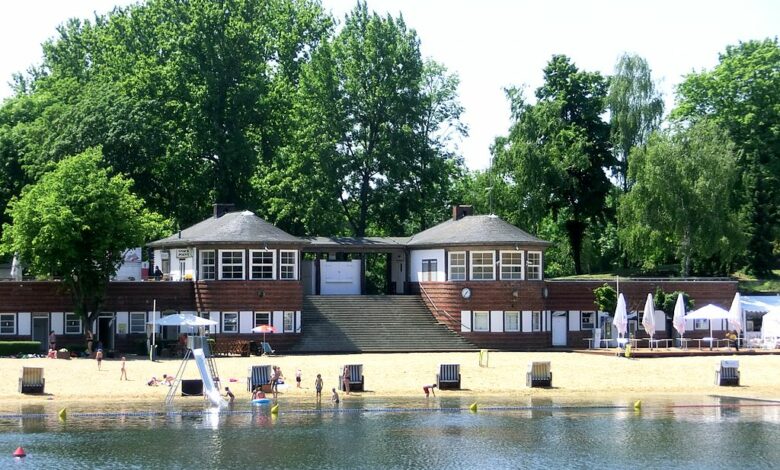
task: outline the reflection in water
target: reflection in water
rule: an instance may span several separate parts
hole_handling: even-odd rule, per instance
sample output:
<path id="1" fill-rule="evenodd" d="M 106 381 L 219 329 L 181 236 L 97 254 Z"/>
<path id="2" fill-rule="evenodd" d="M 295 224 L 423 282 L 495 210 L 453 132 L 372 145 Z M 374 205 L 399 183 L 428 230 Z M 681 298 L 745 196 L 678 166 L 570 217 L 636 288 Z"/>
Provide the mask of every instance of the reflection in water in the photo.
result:
<path id="1" fill-rule="evenodd" d="M 236 466 L 279 468 L 412 468 L 430 467 L 455 468 L 582 467 L 598 459 L 600 468 L 624 468 L 640 462 L 644 467 L 671 466 L 682 468 L 733 468 L 736 461 L 742 469 L 780 461 L 778 406 L 762 406 L 761 402 L 712 397 L 682 402 L 660 399 L 645 401 L 641 411 L 635 412 L 627 399 L 624 408 L 584 407 L 576 402 L 537 398 L 522 402 L 495 399 L 476 414 L 467 411 L 468 399 L 447 397 L 431 400 L 355 398 L 337 410 L 312 404 L 282 403 L 278 419 L 266 408 L 252 408 L 237 403 L 232 413 L 207 413 L 196 403 L 165 413 L 157 405 L 139 404 L 122 406 L 125 412 L 139 414 L 78 416 L 87 412 L 117 412 L 106 404 L 84 410 L 74 406 L 66 423 L 56 420 L 57 405 L 51 404 L 23 408 L 28 417 L 0 418 L 0 449 L 12 449 L 22 444 L 28 452 L 30 465 L 37 467 L 169 468 L 173 466 L 198 468 Z M 20 410 L 4 410 L 9 414 Z"/>

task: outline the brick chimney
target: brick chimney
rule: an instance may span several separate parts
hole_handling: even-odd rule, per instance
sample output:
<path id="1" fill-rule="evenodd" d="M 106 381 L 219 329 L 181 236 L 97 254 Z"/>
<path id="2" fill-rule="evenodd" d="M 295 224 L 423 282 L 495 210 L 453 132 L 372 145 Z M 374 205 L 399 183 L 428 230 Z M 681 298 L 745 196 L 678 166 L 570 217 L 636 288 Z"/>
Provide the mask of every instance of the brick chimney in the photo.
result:
<path id="1" fill-rule="evenodd" d="M 227 213 L 231 212 L 235 210 L 235 204 L 218 203 L 214 203 L 213 206 L 213 212 L 214 218 L 218 218 L 222 216 Z"/>
<path id="2" fill-rule="evenodd" d="M 470 216 L 473 215 L 473 205 L 452 205 L 452 220 L 459 220 L 466 216 Z"/>

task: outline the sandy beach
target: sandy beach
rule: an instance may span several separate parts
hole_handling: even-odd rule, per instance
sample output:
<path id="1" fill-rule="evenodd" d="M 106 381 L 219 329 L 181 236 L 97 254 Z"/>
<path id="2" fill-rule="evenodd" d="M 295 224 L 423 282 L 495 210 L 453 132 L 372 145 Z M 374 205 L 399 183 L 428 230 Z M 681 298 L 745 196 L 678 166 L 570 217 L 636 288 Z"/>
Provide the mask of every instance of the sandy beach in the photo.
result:
<path id="1" fill-rule="evenodd" d="M 423 396 L 422 385 L 434 383 L 439 363 L 461 363 L 462 391 L 438 391 L 438 396 L 463 396 L 478 399 L 482 396 L 498 396 L 509 398 L 545 397 L 596 401 L 611 398 L 631 400 L 661 395 L 725 395 L 773 399 L 780 398 L 780 356 L 739 356 L 742 387 L 727 387 L 714 386 L 714 369 L 720 360 L 736 356 L 631 359 L 576 353 L 552 352 L 536 353 L 490 352 L 488 367 L 479 367 L 478 352 L 468 353 L 420 353 L 217 358 L 216 363 L 224 386 L 229 386 L 239 400 L 249 400 L 246 383 L 248 366 L 271 363 L 281 367 L 289 386 L 279 399 L 314 400 L 314 381 L 317 373 L 322 374 L 326 391 L 337 386 L 338 372 L 344 364 L 364 364 L 365 390 L 354 395 L 368 397 Z M 91 402 L 164 401 L 168 386 L 147 386 L 150 377 L 161 378 L 163 374 L 176 374 L 182 360 L 171 359 L 153 362 L 143 358 L 129 356 L 127 363 L 128 381 L 120 381 L 120 360 L 105 359 L 99 371 L 95 359 L 0 359 L 0 404 L 6 406 L 46 402 Z M 18 379 L 22 366 L 45 367 L 45 395 L 23 395 L 18 393 Z M 554 387 L 550 389 L 525 388 L 525 372 L 529 361 L 551 361 Z M 193 360 L 186 366 L 184 378 L 200 378 Z M 302 389 L 295 388 L 295 373 L 298 368 L 302 373 Z"/>

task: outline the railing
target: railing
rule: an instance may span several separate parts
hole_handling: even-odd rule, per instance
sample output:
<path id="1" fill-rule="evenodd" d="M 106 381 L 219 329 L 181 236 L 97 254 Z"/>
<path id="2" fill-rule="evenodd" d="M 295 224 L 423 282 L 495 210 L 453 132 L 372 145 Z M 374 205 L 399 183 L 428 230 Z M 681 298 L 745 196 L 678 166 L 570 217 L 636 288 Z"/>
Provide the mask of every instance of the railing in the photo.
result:
<path id="1" fill-rule="evenodd" d="M 453 317 L 444 309 L 438 308 L 433 300 L 427 292 L 424 287 L 422 283 L 418 283 L 420 290 L 431 305 L 436 313 L 443 313 L 452 323 L 459 324 L 462 330 L 465 326 L 468 330 L 472 329 L 466 325 L 461 321 L 457 320 Z"/>

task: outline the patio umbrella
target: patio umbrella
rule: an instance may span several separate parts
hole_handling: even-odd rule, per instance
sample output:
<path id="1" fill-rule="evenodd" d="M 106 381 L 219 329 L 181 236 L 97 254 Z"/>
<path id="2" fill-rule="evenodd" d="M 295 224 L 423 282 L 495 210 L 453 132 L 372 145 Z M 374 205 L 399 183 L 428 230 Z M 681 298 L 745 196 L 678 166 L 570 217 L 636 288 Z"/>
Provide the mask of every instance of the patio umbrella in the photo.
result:
<path id="1" fill-rule="evenodd" d="M 13 255 L 12 264 L 10 275 L 13 280 L 20 281 L 22 280 L 22 268 L 21 264 L 17 255 Z"/>
<path id="2" fill-rule="evenodd" d="M 728 324 L 729 322 L 729 328 L 734 330 L 738 332 L 742 332 L 742 318 L 743 314 L 742 310 L 740 294 L 736 293 L 730 308 L 729 313 Z"/>
<path id="3" fill-rule="evenodd" d="M 251 330 L 252 332 L 259 333 L 263 333 L 263 340 L 264 344 L 266 342 L 266 338 L 265 337 L 266 333 L 273 333 L 276 331 L 274 327 L 270 325 L 259 325 Z"/>
<path id="4" fill-rule="evenodd" d="M 215 325 L 219 324 L 215 321 L 211 320 L 196 316 L 197 315 L 180 313 L 165 316 L 155 323 L 160 326 L 189 326 L 194 327 Z"/>
<path id="5" fill-rule="evenodd" d="M 649 335 L 652 343 L 653 336 L 656 330 L 655 317 L 655 310 L 652 293 L 649 293 L 646 300 L 643 313 L 642 324 Z"/>
<path id="6" fill-rule="evenodd" d="M 627 331 L 628 322 L 626 304 L 623 294 L 620 294 L 618 298 L 615 316 L 613 320 L 613 324 L 616 328 L 618 332 L 619 337 L 626 335 Z"/>
<path id="7" fill-rule="evenodd" d="M 682 339 L 686 330 L 685 311 L 685 305 L 684 296 L 681 294 L 679 294 L 676 301 L 672 323 Z"/>
<path id="8" fill-rule="evenodd" d="M 705 306 L 688 314 L 685 318 L 694 320 L 699 319 L 706 319 L 710 321 L 710 338 L 712 338 L 712 320 L 724 319 L 728 319 L 730 314 L 729 312 L 722 308 L 711 304 Z"/>
<path id="9" fill-rule="evenodd" d="M 775 338 L 780 337 L 780 307 L 774 307 L 767 312 L 762 318 L 762 326 L 761 330 L 762 340 L 767 337 Z"/>

